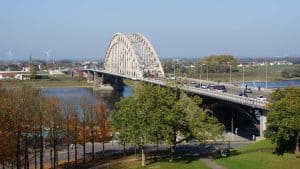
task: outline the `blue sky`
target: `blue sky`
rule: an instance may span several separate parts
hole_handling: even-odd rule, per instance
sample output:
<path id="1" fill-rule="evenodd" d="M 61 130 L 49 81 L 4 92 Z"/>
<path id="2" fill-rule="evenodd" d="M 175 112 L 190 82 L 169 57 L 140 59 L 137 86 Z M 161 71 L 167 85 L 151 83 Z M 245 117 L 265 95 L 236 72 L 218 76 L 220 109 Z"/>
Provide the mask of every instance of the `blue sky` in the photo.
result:
<path id="1" fill-rule="evenodd" d="M 262 57 L 282 55 L 300 55 L 300 0 L 250 0 L 246 1 L 238 0 L 117 0 L 111 1 L 107 0 L 0 0 L 0 60 L 7 59 L 10 47 L 14 52 L 14 59 L 26 59 L 31 55 L 35 58 L 46 58 L 42 51 L 50 50 L 55 59 L 102 59 L 110 39 L 115 32 L 139 32 L 145 35 L 152 43 L 160 57 L 194 57 L 226 53 L 241 57 Z"/>

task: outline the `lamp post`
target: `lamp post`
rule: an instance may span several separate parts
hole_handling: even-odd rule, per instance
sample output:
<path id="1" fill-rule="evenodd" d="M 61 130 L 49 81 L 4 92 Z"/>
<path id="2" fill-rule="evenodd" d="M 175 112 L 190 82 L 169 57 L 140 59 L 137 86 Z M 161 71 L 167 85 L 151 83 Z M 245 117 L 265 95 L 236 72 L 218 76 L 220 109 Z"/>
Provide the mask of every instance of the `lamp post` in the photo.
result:
<path id="1" fill-rule="evenodd" d="M 231 81 L 232 77 L 231 79 L 232 75 L 231 70 L 232 66 L 230 62 L 229 63 L 229 83 L 233 82 Z"/>
<path id="2" fill-rule="evenodd" d="M 200 65 L 199 78 L 201 82 L 201 78 L 202 68 L 202 64 L 200 64 Z"/>
<path id="3" fill-rule="evenodd" d="M 242 65 L 243 73 L 243 86 L 244 84 L 244 65 Z"/>
<path id="4" fill-rule="evenodd" d="M 268 72 L 267 61 L 265 62 L 266 68 L 266 78 L 265 87 L 268 88 Z"/>
<path id="5" fill-rule="evenodd" d="M 205 66 L 206 66 L 206 81 L 208 81 L 208 65 L 204 64 L 202 65 Z"/>

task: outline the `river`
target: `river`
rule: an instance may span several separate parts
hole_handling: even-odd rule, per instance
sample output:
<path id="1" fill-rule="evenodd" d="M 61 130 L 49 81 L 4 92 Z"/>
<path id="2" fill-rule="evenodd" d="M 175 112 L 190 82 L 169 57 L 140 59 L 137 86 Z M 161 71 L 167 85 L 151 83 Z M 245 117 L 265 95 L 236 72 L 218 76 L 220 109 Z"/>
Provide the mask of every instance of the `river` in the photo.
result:
<path id="1" fill-rule="evenodd" d="M 45 88 L 41 89 L 43 94 L 46 96 L 55 96 L 59 98 L 61 102 L 62 106 L 64 104 L 72 104 L 79 108 L 81 103 L 86 99 L 88 103 L 93 104 L 98 100 L 98 101 L 102 101 L 106 102 L 110 111 L 114 109 L 115 106 L 114 106 L 116 102 L 120 100 L 122 97 L 126 97 L 132 94 L 134 89 L 130 86 L 125 86 L 123 92 L 111 91 L 95 91 L 94 92 L 92 88 Z"/>
<path id="2" fill-rule="evenodd" d="M 262 88 L 280 88 L 296 86 L 300 87 L 300 79 L 296 80 L 284 80 L 272 82 L 245 82 L 246 85 L 250 87 L 258 87 L 260 86 Z"/>

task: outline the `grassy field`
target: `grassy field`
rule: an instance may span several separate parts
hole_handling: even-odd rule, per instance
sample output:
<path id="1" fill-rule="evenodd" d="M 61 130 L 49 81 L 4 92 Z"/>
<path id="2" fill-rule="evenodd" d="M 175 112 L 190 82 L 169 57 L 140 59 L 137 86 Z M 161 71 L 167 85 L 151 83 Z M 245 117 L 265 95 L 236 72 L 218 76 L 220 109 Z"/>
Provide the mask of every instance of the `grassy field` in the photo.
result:
<path id="1" fill-rule="evenodd" d="M 300 167 L 300 157 L 298 157 L 294 154 L 289 154 L 279 155 L 273 154 L 275 147 L 274 145 L 270 143 L 271 142 L 267 140 L 263 140 L 256 143 L 254 143 L 246 147 L 242 148 L 241 148 L 236 151 L 237 155 L 233 155 L 229 157 L 225 158 L 221 158 L 216 160 L 218 164 L 222 165 L 229 169 L 299 169 Z"/>
<path id="2" fill-rule="evenodd" d="M 40 88 L 49 87 L 92 87 L 92 84 L 88 84 L 85 79 L 74 77 L 73 78 L 65 75 L 60 75 L 60 76 L 53 77 L 55 76 L 50 76 L 49 79 L 32 80 L 16 81 L 3 81 L 1 82 L 5 84 L 9 84 L 12 82 L 16 82 L 21 83 L 28 84 L 34 87 Z"/>
<path id="3" fill-rule="evenodd" d="M 266 79 L 266 67 L 264 66 L 256 66 L 252 67 L 244 67 L 244 80 L 246 81 L 265 81 Z M 268 77 L 268 81 L 275 81 L 282 80 L 281 73 L 282 70 L 287 69 L 294 68 L 300 65 L 276 65 L 272 66 L 268 66 L 267 69 Z M 208 76 L 208 80 L 218 81 L 225 82 L 229 82 L 230 77 L 230 73 L 209 73 Z M 236 82 L 241 81 L 243 80 L 243 72 L 241 67 L 240 67 L 236 69 L 238 70 L 232 72 L 232 82 Z M 206 71 L 202 72 L 201 77 L 201 79 L 206 80 L 207 76 Z M 195 78 L 199 79 L 200 75 L 191 73 L 190 76 L 192 76 Z"/>
<path id="4" fill-rule="evenodd" d="M 115 165 L 111 165 L 104 168 L 102 169 L 209 169 L 209 167 L 208 167 L 199 160 L 197 159 L 187 159 L 183 160 L 178 160 L 171 163 L 167 161 L 164 161 L 152 163 L 148 164 L 146 167 L 142 167 L 140 163 L 140 161 L 128 162 L 126 164 L 126 162 L 119 164 Z"/>

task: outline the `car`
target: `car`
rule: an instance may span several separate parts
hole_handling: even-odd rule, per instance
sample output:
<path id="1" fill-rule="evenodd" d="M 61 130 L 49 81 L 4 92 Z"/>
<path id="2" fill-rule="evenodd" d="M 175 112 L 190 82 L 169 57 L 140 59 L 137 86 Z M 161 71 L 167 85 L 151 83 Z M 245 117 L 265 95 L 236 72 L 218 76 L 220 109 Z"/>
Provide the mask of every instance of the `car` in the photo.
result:
<path id="1" fill-rule="evenodd" d="M 256 100 L 257 99 L 261 101 L 267 101 L 267 100 L 263 95 L 260 95 L 256 96 Z"/>
<path id="2" fill-rule="evenodd" d="M 209 86 L 205 84 L 201 84 L 201 88 L 206 89 L 209 87 Z"/>
<path id="3" fill-rule="evenodd" d="M 240 96 L 248 97 L 248 95 L 244 92 L 240 92 L 239 95 Z"/>
<path id="4" fill-rule="evenodd" d="M 252 93 L 252 92 L 251 88 L 245 88 L 245 93 Z"/>
<path id="5" fill-rule="evenodd" d="M 202 87 L 201 86 L 200 84 L 197 84 L 193 87 L 198 88 Z"/>
<path id="6" fill-rule="evenodd" d="M 218 92 L 227 92 L 226 87 L 223 85 L 217 85 L 219 86 L 215 86 L 215 90 Z"/>

